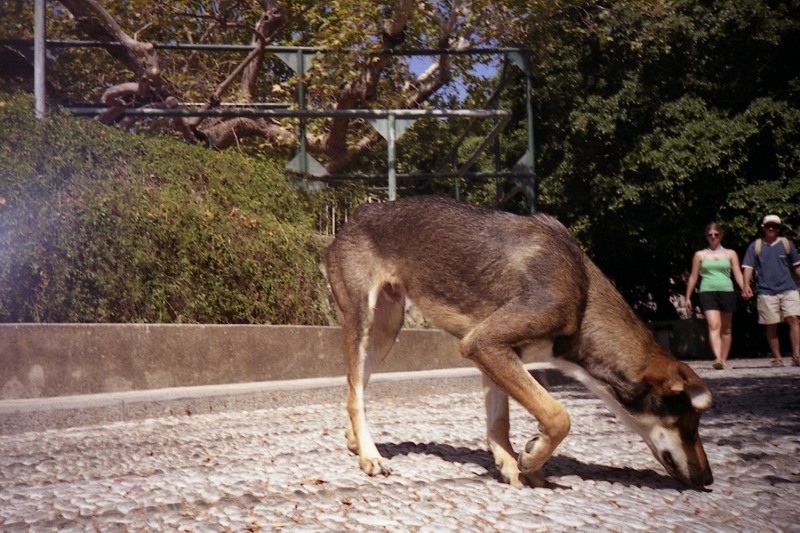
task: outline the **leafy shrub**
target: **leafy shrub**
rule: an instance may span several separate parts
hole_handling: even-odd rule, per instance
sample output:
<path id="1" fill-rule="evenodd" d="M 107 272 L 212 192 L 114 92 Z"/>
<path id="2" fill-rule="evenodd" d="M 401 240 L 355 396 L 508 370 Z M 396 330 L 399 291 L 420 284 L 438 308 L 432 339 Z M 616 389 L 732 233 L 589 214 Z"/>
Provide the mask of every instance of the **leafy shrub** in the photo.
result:
<path id="1" fill-rule="evenodd" d="M 279 166 L 230 152 L 222 154 L 169 139 L 130 135 L 51 107 L 45 120 L 33 117 L 33 102 L 28 94 L 0 94 L 0 200 L 0 322 L 73 322 L 266 323 L 320 324 L 328 323 L 328 292 L 318 266 L 322 256 L 322 243 L 312 230 L 314 215 L 313 200 L 291 187 Z"/>

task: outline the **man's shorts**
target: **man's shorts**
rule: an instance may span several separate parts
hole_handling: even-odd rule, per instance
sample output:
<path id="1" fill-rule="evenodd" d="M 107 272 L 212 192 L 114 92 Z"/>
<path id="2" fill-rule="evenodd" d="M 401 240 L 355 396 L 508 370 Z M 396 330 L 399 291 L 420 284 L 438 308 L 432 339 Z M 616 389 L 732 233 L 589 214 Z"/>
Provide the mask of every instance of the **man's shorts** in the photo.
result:
<path id="1" fill-rule="evenodd" d="M 793 290 L 775 295 L 759 295 L 757 298 L 757 303 L 759 318 L 759 324 L 774 324 L 782 322 L 786 317 L 793 316 L 800 316 L 800 292 Z"/>
<path id="2" fill-rule="evenodd" d="M 737 303 L 737 298 L 735 292 L 731 291 L 705 291 L 699 293 L 699 303 L 703 312 L 713 310 L 732 313 L 736 311 Z"/>

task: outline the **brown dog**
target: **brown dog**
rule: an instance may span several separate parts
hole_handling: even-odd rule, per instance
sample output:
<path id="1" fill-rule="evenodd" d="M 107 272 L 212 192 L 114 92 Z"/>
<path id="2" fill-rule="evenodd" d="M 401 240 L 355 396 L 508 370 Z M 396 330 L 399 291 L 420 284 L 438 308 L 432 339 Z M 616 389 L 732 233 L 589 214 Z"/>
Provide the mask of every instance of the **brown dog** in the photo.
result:
<path id="1" fill-rule="evenodd" d="M 403 323 L 405 298 L 410 298 L 427 317 L 460 340 L 460 352 L 483 372 L 489 447 L 504 478 L 514 486 L 543 484 L 539 471 L 571 428 L 567 411 L 525 369 L 519 356 L 529 351 L 583 382 L 644 440 L 669 474 L 691 486 L 711 485 L 712 474 L 698 434 L 699 415 L 712 404 L 710 391 L 692 369 L 672 356 L 655 341 L 650 329 L 637 318 L 618 292 L 555 219 L 542 215 L 523 217 L 435 197 L 416 197 L 383 204 L 368 204 L 357 210 L 325 253 L 329 281 L 342 314 L 349 383 L 347 445 L 358 456 L 361 469 L 371 475 L 390 473 L 371 436 L 365 415 L 364 390 L 372 370 L 390 350 Z M 537 419 L 541 435 L 531 440 L 517 457 L 509 441 L 508 395 L 515 399 Z"/>

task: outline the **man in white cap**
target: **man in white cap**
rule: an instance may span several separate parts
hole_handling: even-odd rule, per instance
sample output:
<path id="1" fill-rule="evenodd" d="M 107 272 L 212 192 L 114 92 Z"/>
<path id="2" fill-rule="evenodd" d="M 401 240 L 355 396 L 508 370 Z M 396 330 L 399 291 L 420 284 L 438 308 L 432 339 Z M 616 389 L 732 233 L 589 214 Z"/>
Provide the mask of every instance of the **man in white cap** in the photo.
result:
<path id="1" fill-rule="evenodd" d="M 767 215 L 761 222 L 763 239 L 758 239 L 749 245 L 742 263 L 744 287 L 742 296 L 747 299 L 753 296 L 751 282 L 754 272 L 757 274 L 755 282 L 759 319 L 759 323 L 765 325 L 767 341 L 773 356 L 772 366 L 783 366 L 778 336 L 778 325 L 783 319 L 789 324 L 793 366 L 800 366 L 800 295 L 796 284 L 792 277 L 792 269 L 800 278 L 800 258 L 793 243 L 784 237 L 779 237 L 781 219 L 776 215 Z"/>

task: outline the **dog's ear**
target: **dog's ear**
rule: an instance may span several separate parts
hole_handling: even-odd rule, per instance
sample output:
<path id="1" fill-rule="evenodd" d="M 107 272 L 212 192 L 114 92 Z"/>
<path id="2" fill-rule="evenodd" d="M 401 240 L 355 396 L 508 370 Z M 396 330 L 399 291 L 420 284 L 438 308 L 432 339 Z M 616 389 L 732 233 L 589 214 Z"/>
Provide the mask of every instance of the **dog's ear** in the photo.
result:
<path id="1" fill-rule="evenodd" d="M 695 409 L 702 412 L 710 408 L 712 404 L 712 395 L 708 387 L 696 373 L 686 364 L 682 362 L 678 362 L 679 372 L 683 380 L 683 386 L 684 390 L 689 397 L 692 404 Z"/>
<path id="2" fill-rule="evenodd" d="M 672 396 L 684 393 L 688 395 L 693 407 L 699 411 L 704 411 L 711 407 L 712 397 L 710 390 L 694 371 L 685 363 L 669 358 L 658 358 L 649 366 L 641 376 L 641 380 L 648 383 L 658 393 L 664 396 Z"/>
<path id="3" fill-rule="evenodd" d="M 690 398 L 693 407 L 699 411 L 705 411 L 710 408 L 713 402 L 711 393 L 707 386 L 701 381 L 696 382 L 698 383 L 691 383 L 687 384 L 686 391 Z"/>

